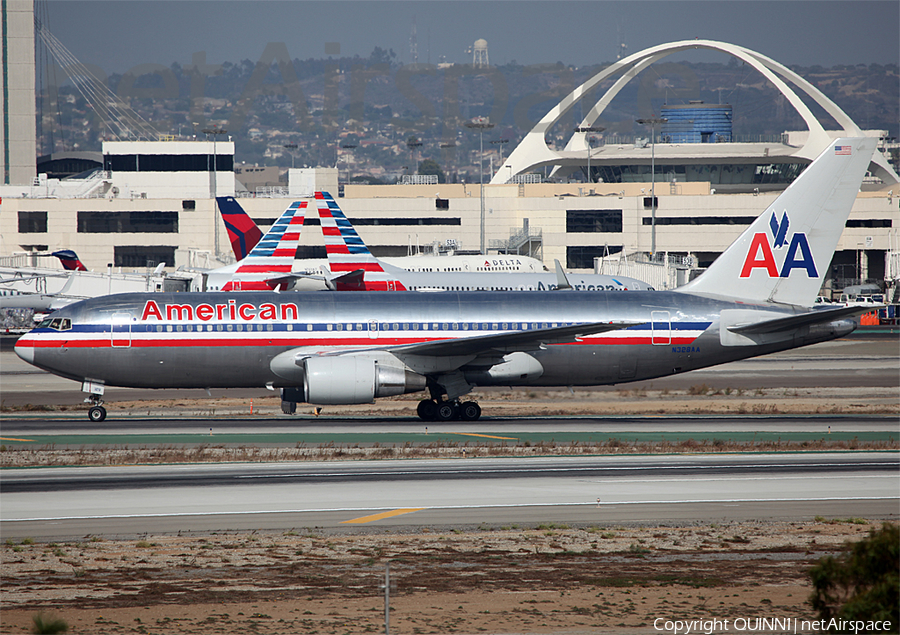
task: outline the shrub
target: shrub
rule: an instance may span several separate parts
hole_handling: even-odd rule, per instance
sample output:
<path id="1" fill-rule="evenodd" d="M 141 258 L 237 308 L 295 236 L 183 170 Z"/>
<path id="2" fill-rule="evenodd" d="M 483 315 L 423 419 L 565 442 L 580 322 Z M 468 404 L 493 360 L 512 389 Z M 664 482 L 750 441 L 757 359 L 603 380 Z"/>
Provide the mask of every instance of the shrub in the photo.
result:
<path id="1" fill-rule="evenodd" d="M 64 633 L 68 631 L 68 625 L 63 619 L 40 612 L 32 617 L 33 622 L 32 633 L 39 634 L 53 634 Z"/>
<path id="2" fill-rule="evenodd" d="M 811 605 L 825 621 L 834 618 L 840 620 L 889 621 L 895 626 L 900 624 L 900 527 L 885 522 L 880 530 L 871 529 L 868 536 L 861 541 L 851 544 L 844 553 L 837 557 L 828 556 L 821 559 L 809 572 L 814 591 L 810 597 Z"/>

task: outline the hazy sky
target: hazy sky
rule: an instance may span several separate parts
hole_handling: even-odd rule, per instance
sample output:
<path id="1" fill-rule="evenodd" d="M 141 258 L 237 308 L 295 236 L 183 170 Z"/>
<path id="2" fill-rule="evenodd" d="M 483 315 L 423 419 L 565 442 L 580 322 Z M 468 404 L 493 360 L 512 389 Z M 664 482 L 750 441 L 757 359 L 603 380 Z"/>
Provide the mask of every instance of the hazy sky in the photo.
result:
<path id="1" fill-rule="evenodd" d="M 108 73 L 123 72 L 139 64 L 189 64 L 193 53 L 205 51 L 207 64 L 258 60 L 267 42 L 285 42 L 291 58 L 325 58 L 325 43 L 340 43 L 340 55 L 368 57 L 375 46 L 396 51 L 399 61 L 411 63 L 410 38 L 414 16 L 417 29 L 418 62 L 471 62 L 465 51 L 477 38 L 487 39 L 491 63 L 543 64 L 560 61 L 567 64 L 588 65 L 614 60 L 621 36 L 631 54 L 649 46 L 684 39 L 705 38 L 743 45 L 787 65 L 883 64 L 900 62 L 900 1 L 777 0 L 748 2 L 737 0 L 632 0 L 628 2 L 485 0 L 428 1 L 196 0 L 37 0 L 36 12 L 47 19 L 51 32 L 83 62 L 97 65 Z M 726 61 L 726 57 L 705 52 L 684 58 L 693 61 Z"/>

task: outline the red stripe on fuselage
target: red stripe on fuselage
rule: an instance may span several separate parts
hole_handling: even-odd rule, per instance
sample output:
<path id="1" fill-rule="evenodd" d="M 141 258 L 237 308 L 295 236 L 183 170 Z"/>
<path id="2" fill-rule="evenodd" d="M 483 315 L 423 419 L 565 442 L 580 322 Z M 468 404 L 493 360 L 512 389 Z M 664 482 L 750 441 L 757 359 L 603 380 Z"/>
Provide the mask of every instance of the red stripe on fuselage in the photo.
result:
<path id="1" fill-rule="evenodd" d="M 131 348 L 195 347 L 206 346 L 224 347 L 231 346 L 268 346 L 283 347 L 320 346 L 324 348 L 346 347 L 361 348 L 390 345 L 400 345 L 462 339 L 468 338 L 392 336 L 390 331 L 379 331 L 378 337 L 370 338 L 368 334 L 341 338 L 324 336 L 302 337 L 303 333 L 289 334 L 260 331 L 238 337 L 200 338 L 191 333 L 185 333 L 180 337 L 172 337 L 172 333 L 163 333 L 158 337 L 147 338 L 133 335 L 131 339 Z M 21 338 L 16 346 L 47 349 L 62 348 L 112 348 L 109 333 L 100 338 L 52 340 Z M 600 336 L 583 338 L 573 342 L 554 344 L 560 346 L 625 345 L 632 346 L 653 344 L 650 336 L 628 337 L 618 337 Z M 689 345 L 695 341 L 696 337 L 673 337 L 670 342 L 654 345 L 663 346 Z M 126 332 L 115 341 L 124 342 L 128 341 Z M 474 337 L 485 334 L 485 331 L 470 331 Z M 113 348 L 130 348 L 128 345 Z"/>

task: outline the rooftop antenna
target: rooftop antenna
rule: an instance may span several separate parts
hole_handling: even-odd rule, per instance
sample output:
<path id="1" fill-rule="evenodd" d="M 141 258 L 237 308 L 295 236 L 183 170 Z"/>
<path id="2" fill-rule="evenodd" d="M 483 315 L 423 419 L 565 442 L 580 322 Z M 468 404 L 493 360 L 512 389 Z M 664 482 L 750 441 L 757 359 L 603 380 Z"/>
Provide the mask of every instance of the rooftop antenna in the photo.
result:
<path id="1" fill-rule="evenodd" d="M 418 62 L 417 33 L 416 17 L 414 14 L 412 17 L 412 21 L 410 39 L 410 52 L 413 64 L 416 65 Z"/>
<path id="2" fill-rule="evenodd" d="M 624 19 L 620 16 L 617 22 L 617 37 L 618 41 L 616 59 L 618 61 L 627 56 L 627 45 L 625 41 L 624 26 Z"/>

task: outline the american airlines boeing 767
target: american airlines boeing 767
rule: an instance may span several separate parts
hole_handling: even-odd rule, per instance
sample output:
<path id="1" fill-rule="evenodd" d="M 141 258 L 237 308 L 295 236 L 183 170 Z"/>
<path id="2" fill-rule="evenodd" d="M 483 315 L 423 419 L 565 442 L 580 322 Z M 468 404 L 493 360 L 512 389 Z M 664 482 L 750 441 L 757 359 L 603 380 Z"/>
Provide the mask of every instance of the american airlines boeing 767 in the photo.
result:
<path id="1" fill-rule="evenodd" d="M 660 377 L 837 338 L 857 328 L 852 317 L 867 310 L 859 306 L 815 311 L 812 307 L 874 150 L 874 138 L 837 139 L 783 192 L 699 278 L 673 291 L 582 292 L 420 292 L 127 294 L 91 299 L 63 308 L 18 341 L 15 350 L 22 359 L 58 375 L 80 381 L 92 404 L 88 417 L 99 422 L 107 416 L 101 400 L 105 385 L 156 388 L 268 387 L 282 390 L 282 410 L 292 413 L 298 401 L 321 405 L 366 403 L 382 397 L 427 390 L 430 396 L 419 403 L 418 414 L 424 419 L 478 419 L 482 410 L 476 402 L 462 400 L 475 386 L 565 386 L 611 384 Z"/>

